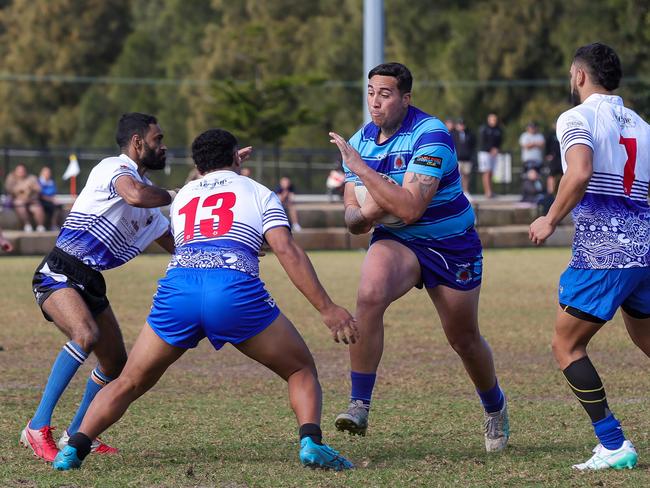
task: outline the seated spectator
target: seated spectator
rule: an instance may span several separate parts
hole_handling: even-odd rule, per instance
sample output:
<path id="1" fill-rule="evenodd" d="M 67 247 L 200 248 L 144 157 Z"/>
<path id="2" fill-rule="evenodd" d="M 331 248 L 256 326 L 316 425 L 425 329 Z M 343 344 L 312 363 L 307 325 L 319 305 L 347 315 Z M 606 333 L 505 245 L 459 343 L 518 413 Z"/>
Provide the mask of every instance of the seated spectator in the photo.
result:
<path id="1" fill-rule="evenodd" d="M 28 174 L 26 166 L 20 162 L 16 167 L 7 177 L 5 183 L 5 188 L 8 195 L 11 199 L 12 205 L 26 232 L 33 232 L 32 217 L 33 217 L 37 231 L 45 231 L 45 214 L 39 199 L 41 188 L 36 177 L 33 175 Z"/>
<path id="2" fill-rule="evenodd" d="M 298 232 L 302 230 L 298 220 L 298 216 L 294 201 L 295 191 L 291 181 L 286 175 L 280 178 L 278 187 L 276 187 L 275 192 L 278 196 L 292 225 L 292 230 Z"/>
<path id="3" fill-rule="evenodd" d="M 46 217 L 46 226 L 52 230 L 59 230 L 61 222 L 62 205 L 56 202 L 56 198 L 57 190 L 55 182 L 52 177 L 52 171 L 48 166 L 44 166 L 39 173 L 38 182 L 41 188 L 39 200 L 44 210 Z"/>
<path id="4" fill-rule="evenodd" d="M 345 175 L 340 164 L 337 164 L 337 167 L 331 170 L 328 175 L 326 181 L 326 187 L 330 202 L 334 199 L 335 194 L 339 197 L 343 195 L 345 184 Z"/>
<path id="5" fill-rule="evenodd" d="M 522 201 L 538 204 L 541 202 L 545 195 L 544 188 L 539 174 L 536 169 L 531 168 L 527 170 L 525 177 L 522 184 Z"/>

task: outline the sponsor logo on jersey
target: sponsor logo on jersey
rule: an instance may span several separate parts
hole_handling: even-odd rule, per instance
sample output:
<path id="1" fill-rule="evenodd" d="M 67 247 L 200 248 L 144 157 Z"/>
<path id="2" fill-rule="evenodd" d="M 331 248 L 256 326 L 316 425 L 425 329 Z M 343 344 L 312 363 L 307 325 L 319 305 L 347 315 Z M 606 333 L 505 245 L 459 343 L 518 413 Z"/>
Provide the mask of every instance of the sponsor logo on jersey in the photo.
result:
<path id="1" fill-rule="evenodd" d="M 154 218 L 153 215 L 150 215 L 147 219 L 145 223 L 145 226 L 149 226 L 153 221 Z"/>
<path id="2" fill-rule="evenodd" d="M 394 167 L 399 170 L 403 168 L 405 165 L 404 160 L 400 157 L 398 156 L 396 160 L 395 159 Z"/>
<path id="3" fill-rule="evenodd" d="M 422 155 L 415 158 L 414 164 L 425 166 L 438 169 L 442 167 L 442 158 L 428 155 Z"/>
<path id="4" fill-rule="evenodd" d="M 636 125 L 635 121 L 632 118 L 625 114 L 617 114 L 615 116 L 618 122 L 621 127 L 635 127 Z"/>

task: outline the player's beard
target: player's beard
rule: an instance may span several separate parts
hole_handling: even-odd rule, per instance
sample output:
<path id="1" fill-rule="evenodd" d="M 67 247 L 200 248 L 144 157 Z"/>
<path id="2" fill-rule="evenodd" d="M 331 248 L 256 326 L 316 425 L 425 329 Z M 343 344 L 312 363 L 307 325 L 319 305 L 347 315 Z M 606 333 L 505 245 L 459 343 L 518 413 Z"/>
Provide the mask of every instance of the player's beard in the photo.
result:
<path id="1" fill-rule="evenodd" d="M 145 153 L 141 160 L 141 164 L 146 168 L 152 170 L 159 170 L 164 168 L 166 161 L 166 156 L 165 151 L 158 155 L 145 141 Z"/>
<path id="2" fill-rule="evenodd" d="M 576 87 L 571 87 L 570 99 L 573 106 L 577 106 L 581 104 L 580 94 L 579 93 Z"/>

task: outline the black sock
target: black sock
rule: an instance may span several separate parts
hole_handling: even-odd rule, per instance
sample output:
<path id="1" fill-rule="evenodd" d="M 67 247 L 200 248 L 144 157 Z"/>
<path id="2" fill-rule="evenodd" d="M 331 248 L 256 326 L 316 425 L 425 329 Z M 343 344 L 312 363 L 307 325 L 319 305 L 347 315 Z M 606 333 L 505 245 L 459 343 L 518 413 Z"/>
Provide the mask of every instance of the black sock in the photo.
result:
<path id="1" fill-rule="evenodd" d="M 320 426 L 316 424 L 311 423 L 307 423 L 300 426 L 299 430 L 299 434 L 301 441 L 305 437 L 309 437 L 317 444 L 322 446 L 322 432 Z"/>
<path id="2" fill-rule="evenodd" d="M 78 432 L 69 437 L 68 445 L 69 445 L 77 449 L 77 455 L 80 460 L 84 460 L 86 456 L 90 453 L 92 441 L 89 437 L 84 434 L 80 432 Z"/>
<path id="3" fill-rule="evenodd" d="M 600 378 L 589 358 L 586 356 L 571 363 L 567 368 L 562 371 L 572 390 L 579 400 L 591 419 L 592 423 L 602 420 L 610 414 L 604 387 Z"/>

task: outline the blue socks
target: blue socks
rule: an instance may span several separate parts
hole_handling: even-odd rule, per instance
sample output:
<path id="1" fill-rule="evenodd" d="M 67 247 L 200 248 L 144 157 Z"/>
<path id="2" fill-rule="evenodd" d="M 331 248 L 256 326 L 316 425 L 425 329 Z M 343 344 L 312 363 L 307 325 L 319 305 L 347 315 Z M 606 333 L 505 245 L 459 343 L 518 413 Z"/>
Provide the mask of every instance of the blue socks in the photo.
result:
<path id="1" fill-rule="evenodd" d="M 369 409 L 370 407 L 371 399 L 376 377 L 376 373 L 360 373 L 351 371 L 351 391 L 350 400 L 353 401 L 360 400 Z"/>
<path id="2" fill-rule="evenodd" d="M 496 380 L 495 384 L 489 391 L 483 392 L 476 390 L 479 396 L 482 404 L 484 408 L 487 413 L 494 413 L 500 411 L 503 407 L 505 400 L 505 398 L 497 380 Z"/>
<path id="3" fill-rule="evenodd" d="M 600 441 L 600 442 L 606 449 L 613 450 L 619 449 L 625 440 L 625 437 L 619 421 L 610 413 L 607 417 L 599 421 L 592 423 L 596 435 Z"/>
<path id="4" fill-rule="evenodd" d="M 71 423 L 67 429 L 68 435 L 71 435 L 77 432 L 80 426 L 84 416 L 93 399 L 103 386 L 109 383 L 112 379 L 101 372 L 98 366 L 92 371 L 87 383 L 85 391 L 80 405 Z"/>
<path id="5" fill-rule="evenodd" d="M 50 425 L 53 411 L 63 392 L 78 369 L 89 355 L 79 345 L 71 341 L 64 345 L 62 350 L 57 357 L 53 365 L 39 405 L 30 423 L 30 428 L 35 429 L 39 429 Z"/>

